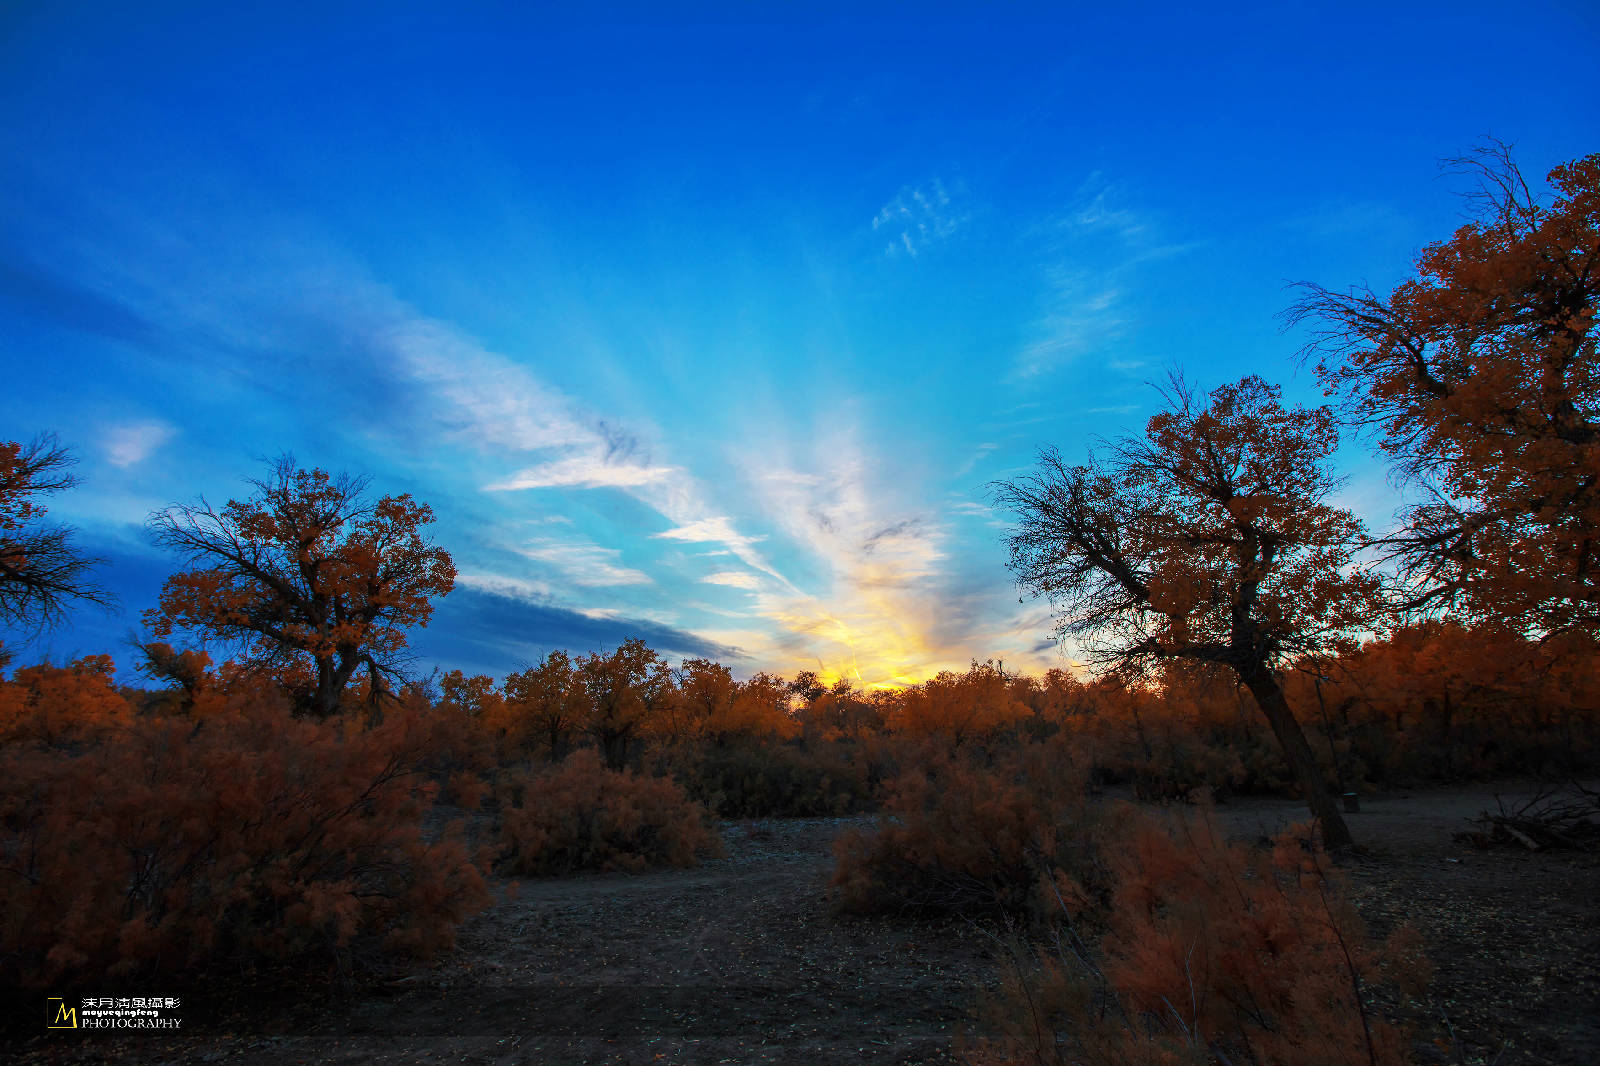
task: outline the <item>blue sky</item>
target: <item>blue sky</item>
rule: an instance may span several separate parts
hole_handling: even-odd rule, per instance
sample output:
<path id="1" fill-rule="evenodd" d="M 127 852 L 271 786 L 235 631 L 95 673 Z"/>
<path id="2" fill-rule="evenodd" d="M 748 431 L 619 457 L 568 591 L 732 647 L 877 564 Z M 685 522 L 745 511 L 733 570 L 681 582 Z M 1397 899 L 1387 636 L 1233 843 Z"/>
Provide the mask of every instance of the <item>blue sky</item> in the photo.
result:
<path id="1" fill-rule="evenodd" d="M 639 634 L 668 653 L 714 655 L 744 672 L 811 668 L 873 684 L 913 681 L 985 656 L 1030 669 L 1062 663 L 1041 605 L 1017 602 L 982 486 L 1024 470 L 1044 443 L 1080 455 L 1095 437 L 1138 431 L 1157 399 L 1146 383 L 1178 365 L 1204 387 L 1262 372 L 1302 401 L 1318 397 L 1278 319 L 1295 280 L 1392 285 L 1419 247 L 1460 223 L 1462 185 L 1437 165 L 1490 135 L 1512 143 L 1530 176 L 1598 147 L 1600 18 L 1587 3 L 1385 5 L 1274 4 L 1210 14 L 1190 6 L 894 6 L 660 5 L 607 11 L 595 5 L 310 5 L 8 3 L 0 15 L 0 440 L 53 430 L 80 456 L 85 486 L 55 501 L 123 600 L 120 616 L 81 612 L 30 655 L 116 650 L 173 567 L 143 537 L 144 516 L 171 502 L 236 495 L 263 458 L 290 450 L 303 464 L 370 473 L 378 492 L 409 492 L 432 505 L 462 579 L 413 643 L 423 662 L 501 675 L 555 647 L 588 652 Z M 1348 502 L 1380 524 L 1393 506 L 1380 468 L 1350 447 Z"/>

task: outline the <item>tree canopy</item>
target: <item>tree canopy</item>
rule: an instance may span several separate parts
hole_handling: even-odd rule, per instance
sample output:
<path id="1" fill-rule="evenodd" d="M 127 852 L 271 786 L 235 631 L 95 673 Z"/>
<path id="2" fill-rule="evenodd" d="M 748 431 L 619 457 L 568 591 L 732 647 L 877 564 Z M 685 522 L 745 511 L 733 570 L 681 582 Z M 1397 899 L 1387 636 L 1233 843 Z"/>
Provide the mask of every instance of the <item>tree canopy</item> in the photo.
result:
<path id="1" fill-rule="evenodd" d="M 451 591 L 456 573 L 449 553 L 427 542 L 422 530 L 434 520 L 430 508 L 403 494 L 366 502 L 367 479 L 297 468 L 291 456 L 275 461 L 266 477 L 251 481 L 253 496 L 215 508 L 204 501 L 155 512 L 149 523 L 154 539 L 199 566 L 166 580 L 158 607 L 145 615 L 149 627 L 158 638 L 186 628 L 208 639 L 241 644 L 249 661 L 266 668 L 309 668 L 313 675 L 305 709 L 320 717 L 335 713 L 345 687 L 361 668 L 367 669 L 374 695 L 383 679 L 396 677 L 409 626 L 427 624 L 434 599 Z"/>
<path id="2" fill-rule="evenodd" d="M 1285 407 L 1279 389 L 1254 376 L 1213 390 L 1203 402 L 1179 379 L 1167 393 L 1170 408 L 1149 419 L 1144 438 L 1124 440 L 1080 466 L 1068 466 L 1056 450 L 1045 451 L 1034 474 L 994 486 L 995 502 L 1018 517 L 1008 540 L 1011 567 L 1021 587 L 1053 603 L 1061 635 L 1076 637 L 1097 663 L 1139 673 L 1164 660 L 1193 660 L 1229 667 L 1256 698 L 1308 796 L 1330 845 L 1348 844 L 1348 835 L 1274 672 L 1291 658 L 1347 643 L 1379 613 L 1381 582 L 1357 563 L 1364 527 L 1351 513 L 1328 502 L 1339 482 L 1327 470 L 1339 433 L 1330 409 Z"/>
<path id="3" fill-rule="evenodd" d="M 1546 203 L 1533 193 L 1502 146 L 1466 161 L 1481 176 L 1476 218 L 1419 254 L 1415 273 L 1384 298 L 1364 288 L 1335 291 L 1311 284 L 1289 318 L 1321 327 L 1311 350 L 1329 394 L 1341 396 L 1350 419 L 1373 429 L 1397 476 L 1421 497 L 1404 511 L 1402 530 L 1386 541 L 1410 584 L 1410 606 L 1421 611 L 1450 606 L 1479 619 L 1512 622 L 1534 632 L 1600 632 L 1600 374 L 1594 329 L 1600 285 L 1600 153 L 1557 167 L 1548 176 L 1555 195 Z"/>

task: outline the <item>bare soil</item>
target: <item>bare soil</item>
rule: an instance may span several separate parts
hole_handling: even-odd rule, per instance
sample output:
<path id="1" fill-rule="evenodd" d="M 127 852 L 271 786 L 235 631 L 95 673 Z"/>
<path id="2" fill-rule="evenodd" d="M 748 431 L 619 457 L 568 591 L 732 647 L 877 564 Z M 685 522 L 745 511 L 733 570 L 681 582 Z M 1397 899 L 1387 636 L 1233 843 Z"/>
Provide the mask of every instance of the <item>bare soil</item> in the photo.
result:
<path id="1" fill-rule="evenodd" d="M 994 981 L 1000 952 L 992 929 L 963 922 L 845 918 L 830 914 L 825 893 L 834 836 L 860 819 L 764 820 L 724 825 L 727 855 L 690 870 L 497 884 L 495 906 L 462 929 L 457 952 L 429 968 L 294 990 L 189 990 L 180 1033 L 43 1032 L 43 1001 L 11 1005 L 32 1018 L 0 1052 L 0 1059 L 22 1062 L 321 1064 L 384 1063 L 796 1063 L 952 1063 L 976 991 Z M 1358 905 L 1376 934 L 1408 920 L 1423 933 L 1437 969 L 1429 999 L 1414 1012 L 1420 1062 L 1525 1064 L 1600 1063 L 1600 855 L 1483 851 L 1451 840 L 1471 816 L 1494 803 L 1491 787 L 1369 796 L 1350 824 L 1364 851 L 1346 864 Z M 1303 808 L 1288 800 L 1249 799 L 1218 808 L 1230 831 L 1249 841 L 1304 818 Z"/>

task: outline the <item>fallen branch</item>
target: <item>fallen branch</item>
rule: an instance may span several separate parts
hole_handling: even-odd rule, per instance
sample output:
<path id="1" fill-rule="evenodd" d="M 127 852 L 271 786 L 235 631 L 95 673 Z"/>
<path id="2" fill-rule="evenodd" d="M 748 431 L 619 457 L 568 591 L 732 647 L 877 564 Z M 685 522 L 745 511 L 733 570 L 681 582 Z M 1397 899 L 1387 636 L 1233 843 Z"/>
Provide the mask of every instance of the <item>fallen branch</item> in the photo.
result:
<path id="1" fill-rule="evenodd" d="M 1600 792 L 1575 781 L 1562 786 L 1545 786 L 1522 802 L 1510 807 L 1497 795 L 1497 813 L 1484 811 L 1470 821 L 1478 829 L 1456 834 L 1455 839 L 1481 848 L 1518 847 L 1532 851 L 1555 850 L 1600 850 Z"/>

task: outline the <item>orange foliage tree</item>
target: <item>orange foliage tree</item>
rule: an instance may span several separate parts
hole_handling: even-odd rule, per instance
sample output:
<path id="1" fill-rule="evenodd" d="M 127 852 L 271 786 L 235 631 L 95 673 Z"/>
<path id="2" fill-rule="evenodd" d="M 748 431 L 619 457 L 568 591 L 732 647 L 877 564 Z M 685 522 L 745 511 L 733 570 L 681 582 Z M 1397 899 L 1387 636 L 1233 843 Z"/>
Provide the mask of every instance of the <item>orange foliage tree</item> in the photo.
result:
<path id="1" fill-rule="evenodd" d="M 586 707 L 586 696 L 572 660 L 564 650 L 551 651 L 538 665 L 506 676 L 503 684 L 504 698 L 499 717 L 489 719 L 511 748 L 526 751 L 537 741 L 542 741 L 551 760 L 559 760 L 564 754 L 569 735 L 583 724 Z"/>
<path id="2" fill-rule="evenodd" d="M 577 660 L 578 675 L 587 696 L 587 728 L 597 743 L 608 768 L 618 771 L 626 766 L 630 747 L 656 724 L 665 706 L 678 696 L 670 666 L 640 639 L 630 639 L 609 655 L 593 653 Z"/>
<path id="3" fill-rule="evenodd" d="M 1040 725 L 1060 729 L 1089 711 L 1091 700 L 1084 684 L 1070 672 L 1052 666 L 1037 678 L 1021 677 L 1022 696 Z"/>
<path id="4" fill-rule="evenodd" d="M 1469 161 L 1482 175 L 1479 217 L 1420 253 L 1416 274 L 1384 298 L 1360 287 L 1339 293 L 1315 285 L 1290 313 L 1291 321 L 1316 321 L 1323 329 L 1309 351 L 1320 353 L 1319 374 L 1331 394 L 1343 395 L 1352 420 L 1374 428 L 1397 473 L 1423 496 L 1404 513 L 1404 528 L 1387 542 L 1414 583 L 1411 607 L 1453 603 L 1477 617 L 1510 620 L 1540 633 L 1571 629 L 1600 635 L 1600 374 L 1595 327 L 1600 288 L 1600 153 L 1557 167 L 1548 174 L 1556 195 L 1547 205 L 1532 193 L 1503 147 Z"/>
<path id="5" fill-rule="evenodd" d="M 62 668 L 43 664 L 16 670 L 10 682 L 0 682 L 0 748 L 22 744 L 48 749 L 69 750 L 100 739 L 108 733 L 129 725 L 133 712 L 114 684 L 115 667 L 109 655 L 86 656 Z"/>
<path id="6" fill-rule="evenodd" d="M 472 717 L 492 721 L 501 713 L 500 708 L 504 698 L 491 677 L 484 675 L 465 675 L 461 670 L 450 670 L 439 680 L 442 701 L 459 708 Z"/>
<path id="7" fill-rule="evenodd" d="M 685 659 L 677 675 L 678 696 L 663 714 L 664 721 L 654 732 L 668 739 L 702 738 L 722 747 L 738 738 L 787 737 L 798 729 L 788 710 L 789 691 L 781 678 L 759 672 L 742 683 L 734 679 L 729 667 L 704 659 Z"/>
<path id="8" fill-rule="evenodd" d="M 802 672 L 791 685 L 791 690 L 798 691 L 807 701 L 798 714 L 800 723 L 806 737 L 823 741 L 859 741 L 882 730 L 894 699 L 891 694 L 879 693 L 868 694 L 857 690 L 848 678 L 839 678 L 830 688 L 822 688 L 810 672 Z"/>
<path id="9" fill-rule="evenodd" d="M 1068 467 L 1054 449 L 1044 453 L 1036 474 L 994 486 L 995 501 L 1019 517 L 1008 539 L 1012 567 L 1020 586 L 1053 602 L 1060 634 L 1079 638 L 1098 662 L 1140 671 L 1161 660 L 1186 659 L 1227 667 L 1249 689 L 1270 724 L 1330 847 L 1349 845 L 1350 835 L 1301 727 L 1287 704 L 1277 670 L 1290 659 L 1340 644 L 1379 611 L 1379 581 L 1354 565 L 1364 534 L 1358 518 L 1326 501 L 1338 482 L 1327 469 L 1339 435 L 1330 410 L 1284 407 L 1279 389 L 1255 376 L 1214 390 L 1203 407 L 1182 380 L 1174 380 L 1169 409 L 1151 417 L 1143 440 L 1125 440 L 1106 457 L 1092 456 L 1088 465 Z"/>
<path id="10" fill-rule="evenodd" d="M 109 597 L 89 580 L 88 571 L 97 561 L 84 556 L 73 546 L 71 528 L 41 521 L 46 513 L 38 497 L 74 487 L 80 481 L 67 470 L 75 461 L 52 435 L 40 435 L 27 444 L 0 441 L 0 624 L 22 628 L 54 622 L 60 618 L 67 601 L 76 600 L 105 604 Z"/>
<path id="11" fill-rule="evenodd" d="M 213 683 L 210 655 L 199 649 L 176 649 L 164 642 L 154 641 L 139 646 L 144 659 L 139 665 L 139 671 L 152 680 L 166 682 L 173 686 L 171 698 L 167 702 L 176 702 L 178 710 L 191 711 L 201 694 Z"/>
<path id="12" fill-rule="evenodd" d="M 1584 773 L 1591 766 L 1600 732 L 1600 645 L 1577 633 L 1536 641 L 1506 624 L 1466 626 L 1455 620 L 1427 619 L 1395 629 L 1385 640 L 1369 642 L 1322 667 L 1327 676 L 1300 680 L 1290 698 L 1309 720 L 1320 720 L 1335 754 L 1347 758 L 1347 773 L 1377 780 L 1445 780 L 1513 774 Z"/>
<path id="13" fill-rule="evenodd" d="M 678 696 L 665 706 L 654 732 L 668 743 L 699 738 L 707 733 L 712 724 L 726 721 L 735 698 L 737 685 L 729 668 L 707 659 L 692 658 L 684 660 L 675 675 Z"/>
<path id="14" fill-rule="evenodd" d="M 791 738 L 799 732 L 799 724 L 789 710 L 790 691 L 781 677 L 763 672 L 758 672 L 736 686 L 733 700 L 727 707 L 723 717 L 706 723 L 706 734 L 717 742 L 725 742 L 735 737 L 768 737 L 782 740 Z"/>
<path id="15" fill-rule="evenodd" d="M 366 668 L 373 694 L 385 690 L 379 679 L 396 677 L 407 626 L 427 624 L 434 599 L 452 590 L 456 570 L 448 553 L 426 541 L 422 529 L 433 521 L 432 511 L 405 494 L 366 502 L 367 479 L 299 469 L 288 456 L 277 461 L 265 478 L 249 481 L 256 491 L 249 500 L 231 500 L 219 510 L 206 503 L 171 507 L 152 516 L 150 526 L 155 540 L 202 567 L 168 578 L 157 608 L 145 614 L 154 636 L 167 637 L 179 628 L 243 646 L 252 663 L 263 668 L 307 668 L 314 676 L 304 709 L 322 718 L 338 711 L 341 695 L 357 671 Z"/>
<path id="16" fill-rule="evenodd" d="M 975 663 L 965 672 L 942 671 L 929 681 L 900 692 L 887 724 L 896 731 L 925 736 L 940 735 L 958 747 L 965 741 L 987 736 L 1017 723 L 1028 713 L 1028 708 L 1013 695 L 1011 678 L 993 661 Z"/>

